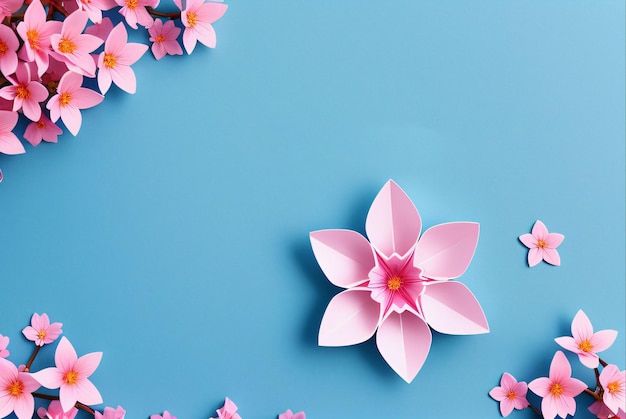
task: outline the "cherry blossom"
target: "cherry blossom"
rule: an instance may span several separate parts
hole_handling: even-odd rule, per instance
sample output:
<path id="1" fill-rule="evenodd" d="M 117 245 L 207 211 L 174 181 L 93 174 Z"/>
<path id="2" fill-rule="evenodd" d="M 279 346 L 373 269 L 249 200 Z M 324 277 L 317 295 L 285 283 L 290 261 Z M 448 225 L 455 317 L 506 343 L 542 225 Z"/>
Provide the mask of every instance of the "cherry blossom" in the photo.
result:
<path id="1" fill-rule="evenodd" d="M 567 336 L 556 338 L 555 341 L 562 347 L 577 354 L 581 363 L 589 368 L 597 368 L 599 364 L 599 358 L 597 354 L 609 348 L 615 340 L 617 336 L 617 331 L 613 330 L 603 330 L 594 333 L 592 324 L 589 319 L 583 311 L 579 309 L 572 322 L 571 327 L 572 337 Z"/>
<path id="2" fill-rule="evenodd" d="M 171 415 L 169 411 L 167 411 L 167 410 L 163 412 L 163 415 L 154 414 L 150 416 L 150 419 L 177 419 L 176 417 Z"/>
<path id="3" fill-rule="evenodd" d="M 78 409 L 76 407 L 72 407 L 69 411 L 65 412 L 63 410 L 60 401 L 56 400 L 52 400 L 47 409 L 42 407 L 37 410 L 38 416 L 43 419 L 45 418 L 50 419 L 74 419 L 78 413 Z"/>
<path id="4" fill-rule="evenodd" d="M 18 419 L 30 419 L 34 411 L 34 399 L 31 393 L 39 388 L 40 384 L 29 374 L 21 371 L 11 362 L 3 358 L 0 358 L 0 418 L 3 418 L 14 412 Z"/>
<path id="5" fill-rule="evenodd" d="M 42 346 L 54 342 L 59 337 L 62 332 L 62 323 L 57 322 L 53 323 L 50 323 L 48 315 L 44 312 L 41 316 L 37 313 L 34 313 L 31 318 L 31 325 L 26 327 L 22 331 L 23 335 L 29 340 L 34 342 L 38 346 Z"/>
<path id="6" fill-rule="evenodd" d="M 20 9 L 23 4 L 23 0 L 2 0 L 0 3 L 0 22 L 2 22 L 6 16 L 11 16 L 15 12 Z"/>
<path id="7" fill-rule="evenodd" d="M 98 63 L 98 85 L 103 95 L 107 92 L 112 82 L 125 91 L 129 93 L 135 93 L 136 89 L 136 80 L 135 75 L 130 66 L 136 62 L 148 49 L 147 45 L 136 43 L 127 43 L 128 36 L 124 25 L 120 22 L 110 33 L 105 43 L 104 50 L 99 56 Z"/>
<path id="8" fill-rule="evenodd" d="M 82 33 L 88 21 L 88 16 L 87 12 L 78 10 L 69 15 L 63 22 L 60 34 L 56 33 L 50 36 L 51 45 L 55 53 L 55 57 L 66 64 L 70 70 L 82 75 L 93 77 L 95 76 L 96 66 L 94 61 L 90 54 L 98 48 L 103 43 L 101 39 L 95 36 Z"/>
<path id="9" fill-rule="evenodd" d="M 600 375 L 599 380 L 604 390 L 603 395 L 603 403 L 615 414 L 617 414 L 619 409 L 624 409 L 626 405 L 625 390 L 626 392 L 626 371 L 619 371 L 619 369 L 616 365 L 610 364 L 604 367 Z"/>
<path id="10" fill-rule="evenodd" d="M 306 416 L 304 412 L 299 412 L 294 414 L 289 408 L 287 411 L 281 414 L 279 414 L 278 419 L 306 419 Z"/>
<path id="11" fill-rule="evenodd" d="M 90 20 L 95 23 L 100 23 L 102 20 L 102 11 L 109 10 L 116 6 L 115 0 L 75 0 L 79 10 L 83 10 L 87 13 Z"/>
<path id="12" fill-rule="evenodd" d="M 522 235 L 518 238 L 525 246 L 529 248 L 528 257 L 528 264 L 531 268 L 543 260 L 550 264 L 560 266 L 560 256 L 556 249 L 561 244 L 564 239 L 564 235 L 557 233 L 549 233 L 545 225 L 538 219 L 532 229 L 531 233 Z"/>
<path id="13" fill-rule="evenodd" d="M 41 113 L 41 108 L 40 103 L 44 101 L 48 98 L 48 90 L 40 83 L 31 79 L 30 69 L 28 65 L 23 64 L 18 66 L 15 78 L 9 76 L 8 79 L 14 85 L 4 87 L 0 89 L 0 97 L 9 100 L 13 100 L 13 111 L 17 111 L 21 109 L 26 117 L 33 121 L 39 120 Z"/>
<path id="14" fill-rule="evenodd" d="M 501 379 L 500 386 L 495 387 L 488 393 L 492 398 L 500 402 L 500 411 L 502 416 L 506 417 L 515 409 L 522 410 L 528 407 L 529 403 L 526 398 L 527 390 L 528 388 L 526 382 L 517 382 L 515 378 L 510 374 L 505 372 Z"/>
<path id="15" fill-rule="evenodd" d="M 0 25 L 0 72 L 5 75 L 13 74 L 16 71 L 18 62 L 17 51 L 19 46 L 19 42 L 13 30 L 5 25 Z"/>
<path id="16" fill-rule="evenodd" d="M 25 13 L 23 21 L 18 24 L 16 30 L 24 42 L 23 53 L 28 61 L 35 62 L 38 70 L 37 74 L 41 77 L 48 68 L 49 64 L 50 42 L 50 38 L 52 34 L 60 32 L 62 26 L 62 22 L 52 20 L 47 22 L 46 16 L 46 12 L 40 0 L 34 0 L 28 7 Z"/>
<path id="17" fill-rule="evenodd" d="M 63 131 L 47 117 L 42 112 L 42 114 L 39 120 L 35 122 L 31 122 L 26 128 L 24 134 L 24 138 L 34 146 L 37 146 L 42 140 L 46 142 L 56 143 L 58 141 L 58 137 Z"/>
<path id="18" fill-rule="evenodd" d="M 174 2 L 181 10 L 181 20 L 185 28 L 183 35 L 183 43 L 188 54 L 192 53 L 198 41 L 208 47 L 213 48 L 216 46 L 216 36 L 214 28 L 211 24 L 220 19 L 226 11 L 228 6 L 222 3 L 214 2 L 204 2 L 204 0 L 187 0 L 184 10 L 182 4 L 182 0 L 174 0 Z"/>
<path id="19" fill-rule="evenodd" d="M 137 23 L 147 28 L 153 25 L 153 20 L 145 7 L 155 8 L 159 4 L 159 0 L 115 0 L 116 4 L 122 8 L 118 12 L 123 15 L 127 23 L 131 28 L 136 29 L 138 28 Z"/>
<path id="20" fill-rule="evenodd" d="M 603 401 L 596 401 L 590 406 L 589 406 L 588 410 L 595 415 L 599 419 L 608 419 L 613 418 L 622 419 L 626 419 L 626 413 L 620 408 L 617 413 L 613 413 L 604 403 Z"/>
<path id="21" fill-rule="evenodd" d="M 585 383 L 575 378 L 571 378 L 571 365 L 562 351 L 557 351 L 554 356 L 550 366 L 549 377 L 543 377 L 535 379 L 528 384 L 528 388 L 543 399 L 541 405 L 541 411 L 545 419 L 554 419 L 557 415 L 564 419 L 568 414 L 574 416 L 576 409 L 576 404 L 574 397 L 583 392 L 587 387 Z"/>
<path id="22" fill-rule="evenodd" d="M 153 43 L 151 49 L 153 54 L 158 61 L 167 54 L 172 55 L 182 55 L 183 52 L 181 47 L 177 40 L 178 36 L 180 35 L 181 29 L 175 26 L 173 21 L 169 20 L 164 23 L 159 19 L 155 19 L 154 23 L 148 30 L 150 36 L 149 40 Z"/>
<path id="23" fill-rule="evenodd" d="M 238 408 L 233 401 L 226 397 L 225 402 L 222 408 L 218 409 L 216 412 L 219 416 L 216 418 L 209 418 L 212 419 L 241 419 L 241 416 L 237 412 Z"/>
<path id="24" fill-rule="evenodd" d="M 103 413 L 96 411 L 94 415 L 96 419 L 124 419 L 126 411 L 119 405 L 116 409 L 109 407 L 105 407 Z"/>

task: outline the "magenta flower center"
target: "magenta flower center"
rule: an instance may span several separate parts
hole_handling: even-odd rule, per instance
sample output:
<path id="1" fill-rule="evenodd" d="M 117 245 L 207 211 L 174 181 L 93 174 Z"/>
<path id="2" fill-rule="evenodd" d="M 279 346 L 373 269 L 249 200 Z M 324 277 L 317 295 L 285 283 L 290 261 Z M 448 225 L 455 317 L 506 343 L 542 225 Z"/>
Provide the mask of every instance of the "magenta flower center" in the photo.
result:
<path id="1" fill-rule="evenodd" d="M 581 351 L 585 352 L 589 352 L 592 351 L 593 347 L 593 346 L 589 340 L 587 339 L 580 342 L 579 341 L 578 347 Z"/>
<path id="2" fill-rule="evenodd" d="M 17 397 L 21 395 L 24 391 L 24 384 L 19 380 L 15 380 L 7 386 L 5 390 L 12 396 Z"/>
<path id="3" fill-rule="evenodd" d="M 371 298 L 381 304 L 385 314 L 395 305 L 397 311 L 403 311 L 407 305 L 416 311 L 420 312 L 417 300 L 424 290 L 424 283 L 428 279 L 423 277 L 421 268 L 413 266 L 413 260 L 412 255 L 402 258 L 395 255 L 388 259 L 376 253 L 377 265 L 368 273 L 369 281 L 367 286 L 371 289 Z"/>

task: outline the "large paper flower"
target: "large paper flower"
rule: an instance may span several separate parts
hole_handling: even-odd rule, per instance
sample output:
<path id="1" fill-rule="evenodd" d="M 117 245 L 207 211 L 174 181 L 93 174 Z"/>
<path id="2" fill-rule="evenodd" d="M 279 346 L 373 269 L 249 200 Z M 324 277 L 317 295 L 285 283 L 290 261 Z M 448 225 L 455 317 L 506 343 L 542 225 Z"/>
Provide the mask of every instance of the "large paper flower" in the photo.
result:
<path id="1" fill-rule="evenodd" d="M 476 248 L 479 232 L 479 224 L 470 222 L 456 222 L 437 225 L 425 231 L 421 236 L 421 218 L 413 203 L 397 184 L 390 180 L 384 186 L 374 200 L 367 216 L 365 229 L 370 241 L 357 232 L 346 230 L 323 230 L 310 233 L 313 251 L 321 268 L 332 284 L 346 289 L 331 300 L 322 319 L 319 334 L 319 346 L 343 346 L 361 343 L 376 334 L 376 342 L 380 353 L 390 366 L 407 382 L 411 382 L 421 368 L 429 352 L 432 338 L 429 326 L 439 332 L 449 334 L 479 334 L 489 332 L 488 323 L 478 302 L 468 288 L 460 282 L 448 281 L 462 275 L 468 267 Z"/>

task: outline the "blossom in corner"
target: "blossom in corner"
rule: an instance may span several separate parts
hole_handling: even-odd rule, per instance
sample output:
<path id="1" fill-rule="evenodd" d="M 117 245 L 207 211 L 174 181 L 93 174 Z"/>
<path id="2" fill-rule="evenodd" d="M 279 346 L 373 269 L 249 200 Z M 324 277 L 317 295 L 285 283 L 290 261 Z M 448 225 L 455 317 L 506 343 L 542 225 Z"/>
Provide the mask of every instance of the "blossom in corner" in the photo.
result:
<path id="1" fill-rule="evenodd" d="M 176 417 L 171 415 L 169 411 L 167 411 L 167 410 L 163 412 L 163 415 L 154 414 L 150 416 L 150 419 L 177 419 Z"/>
<path id="2" fill-rule="evenodd" d="M 40 384 L 29 374 L 21 371 L 11 362 L 3 358 L 0 358 L 0 418 L 3 418 L 14 412 L 18 419 L 30 419 L 34 411 L 34 399 L 31 393 L 39 388 Z"/>
<path id="3" fill-rule="evenodd" d="M 588 410 L 593 414 L 599 419 L 626 419 L 626 412 L 620 408 L 616 414 L 611 411 L 604 403 L 603 401 L 596 401 L 589 406 Z"/>
<path id="4" fill-rule="evenodd" d="M 125 91 L 132 94 L 136 92 L 136 80 L 135 75 L 130 66 L 136 62 L 148 49 L 147 45 L 136 43 L 127 43 L 128 37 L 124 23 L 119 23 L 110 33 L 105 43 L 104 50 L 99 56 L 98 61 L 98 85 L 103 95 L 107 92 L 112 82 Z"/>
<path id="5" fill-rule="evenodd" d="M 67 338 L 62 337 L 56 349 L 55 356 L 55 367 L 50 367 L 32 374 L 33 377 L 43 386 L 50 389 L 55 389 L 59 388 L 59 397 L 63 411 L 67 412 L 78 402 L 89 405 L 102 403 L 102 398 L 98 390 L 88 378 L 95 371 L 99 364 L 102 356 L 102 352 L 96 352 L 87 354 L 78 358 L 78 357 L 73 347 Z"/>
<path id="6" fill-rule="evenodd" d="M 148 28 L 153 24 L 153 20 L 146 7 L 155 8 L 159 5 L 159 0 L 115 0 L 116 4 L 122 8 L 118 12 L 123 15 L 128 25 L 134 29 L 138 28 L 137 23 L 147 28 Z"/>
<path id="7" fill-rule="evenodd" d="M 62 332 L 62 323 L 56 322 L 51 324 L 47 314 L 43 313 L 40 317 L 39 313 L 34 313 L 31 318 L 31 325 L 26 327 L 22 331 L 23 335 L 29 340 L 34 342 L 38 346 L 42 346 L 54 342 L 59 337 Z"/>
<path id="8" fill-rule="evenodd" d="M 4 336 L 0 333 L 0 358 L 7 358 L 10 354 L 10 353 L 7 349 L 10 339 L 8 336 Z M 0 181 L 1 179 L 1 170 L 0 172 Z"/>
<path id="9" fill-rule="evenodd" d="M 105 407 L 103 413 L 96 411 L 94 415 L 96 419 L 124 419 L 126 411 L 122 407 L 118 405 L 119 406 L 115 409 L 111 407 Z"/>
<path id="10" fill-rule="evenodd" d="M 525 246 L 529 248 L 528 257 L 528 265 L 531 267 L 535 266 L 543 260 L 550 264 L 560 266 L 560 256 L 556 249 L 561 244 L 564 239 L 564 235 L 557 233 L 549 233 L 545 225 L 538 219 L 532 229 L 530 234 L 523 234 L 518 238 Z"/>
<path id="11" fill-rule="evenodd" d="M 583 311 L 579 309 L 572 322 L 571 327 L 572 337 L 569 336 L 559 337 L 554 340 L 562 347 L 577 354 L 581 363 L 589 368 L 597 368 L 599 364 L 599 358 L 597 353 L 606 350 L 612 345 L 616 338 L 618 332 L 614 330 L 603 330 L 594 333 L 592 324 L 589 319 Z"/>
<path id="12" fill-rule="evenodd" d="M 568 414 L 574 416 L 576 409 L 575 397 L 584 391 L 588 387 L 585 383 L 575 378 L 571 378 L 571 365 L 562 351 L 557 351 L 552 360 L 549 372 L 549 377 L 543 377 L 535 379 L 528 384 L 528 388 L 533 392 L 542 398 L 541 409 L 543 416 L 547 419 L 554 419 L 557 415 L 564 419 Z"/>
<path id="13" fill-rule="evenodd" d="M 603 403 L 615 414 L 617 414 L 619 409 L 625 410 L 626 402 L 625 394 L 626 386 L 626 371 L 619 371 L 619 369 L 616 365 L 610 364 L 603 368 L 600 374 L 599 381 L 603 389 Z"/>
<path id="14" fill-rule="evenodd" d="M 18 24 L 16 30 L 24 42 L 23 50 L 19 53 L 25 53 L 26 57 L 29 62 L 35 62 L 38 70 L 38 76 L 42 76 L 48 68 L 49 64 L 49 55 L 51 51 L 51 47 L 50 38 L 52 34 L 59 33 L 62 27 L 62 22 L 54 20 L 46 20 L 47 14 L 40 0 L 34 0 L 29 5 L 24 15 L 24 20 Z"/>
<path id="15" fill-rule="evenodd" d="M 0 89 L 0 97 L 13 101 L 13 111 L 17 111 L 21 109 L 24 115 L 32 121 L 38 121 L 41 115 L 41 107 L 40 103 L 44 101 L 48 98 L 48 90 L 42 84 L 37 81 L 32 80 L 29 66 L 26 64 L 18 65 L 14 78 L 7 75 L 7 79 L 13 84 L 10 86 L 6 86 Z"/>
<path id="16" fill-rule="evenodd" d="M 183 44 L 188 54 L 192 53 L 198 41 L 210 48 L 215 48 L 216 44 L 216 34 L 212 24 L 221 18 L 227 10 L 228 6 L 222 3 L 209 1 L 205 3 L 204 0 L 187 0 L 184 10 L 182 4 L 182 0 L 174 0 L 174 2 L 181 11 L 181 20 L 185 28 L 183 34 Z"/>
<path id="17" fill-rule="evenodd" d="M 65 63 L 70 70 L 79 74 L 91 77 L 95 77 L 96 66 L 94 61 L 90 54 L 102 45 L 103 41 L 96 36 L 88 34 L 83 32 L 88 21 L 88 16 L 87 12 L 77 10 L 69 15 L 63 22 L 60 33 L 55 33 L 50 36 L 51 45 L 55 53 L 54 57 Z"/>
<path id="18" fill-rule="evenodd" d="M 19 46 L 19 42 L 13 30 L 9 27 L 5 25 L 0 25 L 0 72 L 4 75 L 8 75 L 12 74 L 16 71 L 18 62 L 17 51 Z"/>
<path id="19" fill-rule="evenodd" d="M 502 416 L 505 417 L 509 415 L 514 409 L 522 410 L 528 407 L 529 403 L 526 398 L 527 390 L 528 388 L 526 382 L 517 382 L 513 376 L 505 372 L 502 377 L 500 382 L 500 386 L 495 387 L 488 393 L 491 397 L 500 403 L 500 411 Z"/>
<path id="20" fill-rule="evenodd" d="M 216 412 L 219 416 L 216 418 L 209 418 L 212 419 L 241 419 L 240 415 L 235 412 L 239 409 L 227 396 L 225 402 L 222 408 L 218 409 Z"/>
<path id="21" fill-rule="evenodd" d="M 52 400 L 47 409 L 40 407 L 37 411 L 38 416 L 42 419 L 74 419 L 78 413 L 78 409 L 76 407 L 72 407 L 69 411 L 65 412 L 62 409 L 60 401 L 56 400 Z"/>
<path id="22" fill-rule="evenodd" d="M 8 154 L 11 155 L 25 153 L 25 149 L 20 141 L 13 132 L 13 130 L 17 123 L 18 119 L 18 112 L 0 110 L 0 153 Z"/>
<path id="23" fill-rule="evenodd" d="M 172 55 L 182 55 L 183 51 L 177 39 L 181 31 L 181 29 L 175 26 L 174 22 L 172 20 L 168 20 L 164 23 L 159 19 L 155 19 L 153 24 L 148 31 L 150 35 L 149 41 L 153 42 L 151 50 L 155 58 L 159 60 L 167 54 Z"/>
<path id="24" fill-rule="evenodd" d="M 310 233 L 312 248 L 319 265 L 331 283 L 346 290 L 336 295 L 329 303 L 321 323 L 318 342 L 322 346 L 345 346 L 361 343 L 376 334 L 377 347 L 385 360 L 405 381 L 411 382 L 421 368 L 429 352 L 432 336 L 429 326 L 441 333 L 462 335 L 488 333 L 489 327 L 480 305 L 469 289 L 460 282 L 450 280 L 461 276 L 469 266 L 478 241 L 479 224 L 471 222 L 452 222 L 431 227 L 420 235 L 422 225 L 420 215 L 410 199 L 396 183 L 390 180 L 383 187 L 374 200 L 367 216 L 365 228 L 369 241 L 358 232 L 347 230 L 323 230 Z"/>
<path id="25" fill-rule="evenodd" d="M 80 110 L 95 106 L 104 100 L 104 96 L 90 89 L 81 87 L 83 79 L 82 75 L 72 72 L 66 72 L 59 82 L 57 92 L 48 102 L 47 107 L 50 111 L 51 121 L 56 122 L 60 117 L 70 133 L 76 136 L 82 123 L 82 118 Z"/>
<path id="26" fill-rule="evenodd" d="M 299 412 L 294 414 L 289 408 L 287 411 L 283 413 L 278 416 L 278 419 L 306 419 L 306 416 L 304 412 Z"/>
<path id="27" fill-rule="evenodd" d="M 42 113 L 39 120 L 35 122 L 31 122 L 26 128 L 24 133 L 24 137 L 28 142 L 34 146 L 40 144 L 42 140 L 46 142 L 56 143 L 58 141 L 58 137 L 63 131 L 47 117 Z"/>

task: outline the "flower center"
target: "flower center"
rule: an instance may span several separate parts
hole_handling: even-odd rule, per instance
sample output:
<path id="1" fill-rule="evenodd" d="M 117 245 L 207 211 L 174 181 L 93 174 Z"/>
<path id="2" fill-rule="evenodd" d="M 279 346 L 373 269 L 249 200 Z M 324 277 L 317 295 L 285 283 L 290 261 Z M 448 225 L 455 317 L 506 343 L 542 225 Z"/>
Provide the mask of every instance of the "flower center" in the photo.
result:
<path id="1" fill-rule="evenodd" d="M 387 280 L 387 286 L 389 290 L 396 291 L 400 289 L 402 285 L 403 281 L 401 277 L 395 276 L 394 276 Z"/>
<path id="2" fill-rule="evenodd" d="M 6 43 L 2 40 L 0 40 L 0 56 L 4 55 L 8 50 L 8 47 Z"/>
<path id="3" fill-rule="evenodd" d="M 138 5 L 138 0 L 126 0 L 126 6 L 131 10 L 135 10 Z"/>
<path id="4" fill-rule="evenodd" d="M 507 399 L 511 400 L 515 400 L 517 397 L 516 393 L 512 391 L 509 391 L 506 397 L 507 397 Z"/>
<path id="5" fill-rule="evenodd" d="M 563 388 L 561 384 L 557 383 L 554 383 L 550 388 L 550 393 L 554 396 L 559 397 L 561 396 L 563 392 Z"/>
<path id="6" fill-rule="evenodd" d="M 620 392 L 621 388 L 619 382 L 615 381 L 616 382 L 612 382 L 607 385 L 607 389 L 610 394 L 613 395 Z"/>
<path id="7" fill-rule="evenodd" d="M 105 53 L 103 61 L 104 66 L 110 69 L 115 67 L 117 62 L 117 61 L 116 57 L 112 54 L 108 53 Z"/>
<path id="8" fill-rule="evenodd" d="M 593 347 L 593 346 L 589 340 L 587 339 L 580 342 L 579 341 L 578 347 L 581 351 L 585 352 L 589 352 L 592 351 Z"/>
<path id="9" fill-rule="evenodd" d="M 38 42 L 39 36 L 39 32 L 33 29 L 31 29 L 27 31 L 26 36 L 27 34 L 27 39 L 31 48 L 31 49 L 36 50 L 40 49 L 39 48 Z"/>
<path id="10" fill-rule="evenodd" d="M 543 240 L 538 240 L 537 244 L 538 248 L 545 249 L 547 245 L 545 241 Z"/>
<path id="11" fill-rule="evenodd" d="M 22 85 L 18 85 L 16 90 L 17 90 L 16 94 L 17 98 L 22 99 L 29 99 L 30 97 L 30 92 L 28 88 Z"/>
<path id="12" fill-rule="evenodd" d="M 72 98 L 71 94 L 67 92 L 65 92 L 60 94 L 59 102 L 61 106 L 66 106 L 71 102 Z"/>
<path id="13" fill-rule="evenodd" d="M 61 53 L 68 54 L 72 54 L 76 49 L 76 44 L 74 43 L 70 40 L 64 38 L 59 42 L 58 47 L 58 48 Z"/>
<path id="14" fill-rule="evenodd" d="M 36 123 L 37 128 L 41 129 L 45 128 L 46 125 L 44 121 L 41 120 L 37 122 Z M 42 331 L 41 332 L 37 333 L 41 340 L 42 339 L 45 337 L 45 332 Z M 43 332 L 44 336 L 44 337 L 41 337 L 42 332 Z"/>
<path id="15" fill-rule="evenodd" d="M 23 393 L 24 389 L 24 385 L 22 381 L 16 380 L 11 383 L 6 387 L 6 391 L 12 396 L 17 397 L 21 395 Z"/>
<path id="16" fill-rule="evenodd" d="M 193 28 L 196 25 L 197 21 L 197 17 L 196 13 L 191 12 L 187 12 L 186 15 L 189 26 L 189 27 Z"/>
<path id="17" fill-rule="evenodd" d="M 47 332 L 44 330 L 40 330 L 37 334 L 38 338 L 41 340 L 45 339 Z M 40 121 L 36 123 L 39 128 L 43 128 L 45 125 L 45 123 L 43 121 Z M 41 127 L 40 125 L 41 123 Z"/>
<path id="18" fill-rule="evenodd" d="M 160 43 L 165 41 L 165 37 L 162 35 L 160 34 L 156 37 L 155 42 L 156 42 Z"/>
<path id="19" fill-rule="evenodd" d="M 76 384 L 78 380 L 78 373 L 72 370 L 68 371 L 63 377 L 63 379 L 67 384 L 72 385 Z"/>

